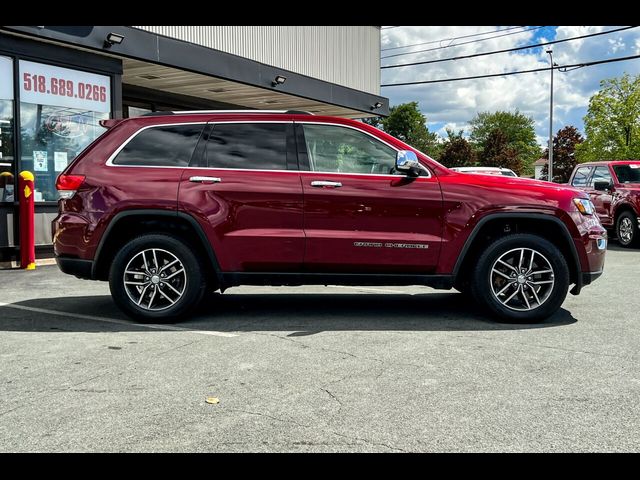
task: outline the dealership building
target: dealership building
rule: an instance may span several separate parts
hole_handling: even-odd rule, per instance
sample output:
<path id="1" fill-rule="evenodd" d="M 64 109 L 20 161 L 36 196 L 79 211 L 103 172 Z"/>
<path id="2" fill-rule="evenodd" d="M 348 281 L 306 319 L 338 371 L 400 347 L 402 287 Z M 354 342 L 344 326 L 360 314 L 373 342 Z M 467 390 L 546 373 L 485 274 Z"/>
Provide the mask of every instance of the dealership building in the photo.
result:
<path id="1" fill-rule="evenodd" d="M 57 213 L 56 177 L 81 150 L 105 130 L 98 123 L 101 119 L 137 116 L 156 111 L 210 109 L 303 110 L 314 114 L 358 118 L 389 114 L 388 99 L 380 96 L 380 26 L 0 26 L 0 261 L 4 265 L 19 258 L 19 232 L 17 174 L 25 169 L 35 175 L 36 253 L 39 258 L 52 256 L 50 224 Z"/>

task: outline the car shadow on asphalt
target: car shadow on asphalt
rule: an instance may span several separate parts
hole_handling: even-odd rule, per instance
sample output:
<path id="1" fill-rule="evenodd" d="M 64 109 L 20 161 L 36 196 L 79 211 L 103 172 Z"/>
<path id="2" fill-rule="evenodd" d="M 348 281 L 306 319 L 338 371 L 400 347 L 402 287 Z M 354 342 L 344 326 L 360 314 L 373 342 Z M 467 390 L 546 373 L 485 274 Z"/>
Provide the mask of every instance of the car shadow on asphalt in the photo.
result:
<path id="1" fill-rule="evenodd" d="M 194 315 L 176 324 L 181 329 L 208 330 L 225 332 L 284 331 L 290 336 L 303 336 L 328 331 L 477 331 L 533 329 L 566 326 L 577 321 L 568 310 L 562 309 L 542 323 L 524 324 L 501 323 L 482 313 L 478 307 L 464 295 L 458 293 L 392 294 L 302 294 L 282 293 L 246 294 L 220 293 L 207 296 Z M 0 307 L 0 312 L 11 311 L 11 315 L 0 314 L 0 331 L 148 331 L 146 327 L 138 325 L 119 310 L 108 295 L 35 299 L 15 302 L 16 307 L 25 307 L 29 310 Z M 54 315 L 32 309 L 46 309 L 78 315 L 105 317 L 118 321 L 113 323 L 71 316 Z"/>

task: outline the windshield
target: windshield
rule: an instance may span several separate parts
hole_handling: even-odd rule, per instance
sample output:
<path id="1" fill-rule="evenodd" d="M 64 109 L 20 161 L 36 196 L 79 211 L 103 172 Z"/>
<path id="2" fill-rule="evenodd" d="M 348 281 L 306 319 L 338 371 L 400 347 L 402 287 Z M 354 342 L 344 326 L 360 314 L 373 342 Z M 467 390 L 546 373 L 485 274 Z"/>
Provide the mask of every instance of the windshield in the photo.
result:
<path id="1" fill-rule="evenodd" d="M 640 183 L 640 163 L 638 164 L 614 165 L 613 168 L 618 179 L 619 183 L 623 184 L 628 183 Z"/>

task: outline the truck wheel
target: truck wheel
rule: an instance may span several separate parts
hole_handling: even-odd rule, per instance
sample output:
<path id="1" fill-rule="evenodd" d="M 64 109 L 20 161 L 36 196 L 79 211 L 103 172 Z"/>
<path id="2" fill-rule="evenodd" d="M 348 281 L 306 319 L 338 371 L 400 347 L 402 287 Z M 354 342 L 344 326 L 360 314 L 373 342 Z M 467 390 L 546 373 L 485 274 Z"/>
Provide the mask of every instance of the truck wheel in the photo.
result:
<path id="1" fill-rule="evenodd" d="M 164 234 L 148 234 L 136 238 L 124 245 L 116 255 L 111 266 L 109 277 L 110 290 L 115 303 L 128 315 L 142 322 L 153 322 L 172 321 L 186 315 L 198 305 L 204 294 L 206 287 L 205 277 L 194 253 L 195 249 L 175 237 Z"/>
<path id="2" fill-rule="evenodd" d="M 634 213 L 630 211 L 624 211 L 618 218 L 616 225 L 616 235 L 620 244 L 624 247 L 636 247 L 640 245 L 640 234 L 638 226 L 638 219 Z"/>
<path id="3" fill-rule="evenodd" d="M 475 300 L 492 314 L 503 320 L 518 323 L 531 323 L 544 320 L 558 311 L 566 296 L 570 281 L 568 266 L 562 254 L 556 246 L 541 237 L 529 234 L 516 234 L 501 238 L 490 244 L 480 257 L 472 274 L 471 292 Z"/>

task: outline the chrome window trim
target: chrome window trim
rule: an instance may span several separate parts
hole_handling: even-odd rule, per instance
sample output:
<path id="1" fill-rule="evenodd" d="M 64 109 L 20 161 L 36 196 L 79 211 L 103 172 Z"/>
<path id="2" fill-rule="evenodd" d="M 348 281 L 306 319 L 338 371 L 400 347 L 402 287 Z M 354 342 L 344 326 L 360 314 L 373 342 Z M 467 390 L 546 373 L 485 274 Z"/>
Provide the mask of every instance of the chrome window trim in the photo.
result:
<path id="1" fill-rule="evenodd" d="M 133 133 L 110 155 L 105 164 L 110 167 L 129 168 L 153 168 L 176 169 L 207 170 L 239 171 L 262 172 L 277 172 L 314 174 L 329 175 L 350 175 L 394 178 L 405 177 L 409 177 L 405 175 L 377 174 L 338 172 L 329 172 L 297 170 L 246 169 L 240 168 L 226 168 L 222 167 L 218 168 L 182 166 L 127 165 L 114 164 L 113 161 L 123 148 L 140 133 L 146 129 L 169 126 L 192 125 L 213 125 L 227 123 L 277 123 L 288 124 L 292 123 L 305 124 L 330 125 L 352 129 L 365 134 L 393 149 L 396 153 L 400 150 L 387 142 L 359 128 L 352 126 L 338 123 L 315 121 L 271 120 L 232 120 L 230 121 L 214 121 L 180 122 L 168 123 L 148 125 L 140 128 Z M 420 163 L 421 168 L 429 175 L 411 178 L 432 178 L 433 176 L 429 169 Z"/>

